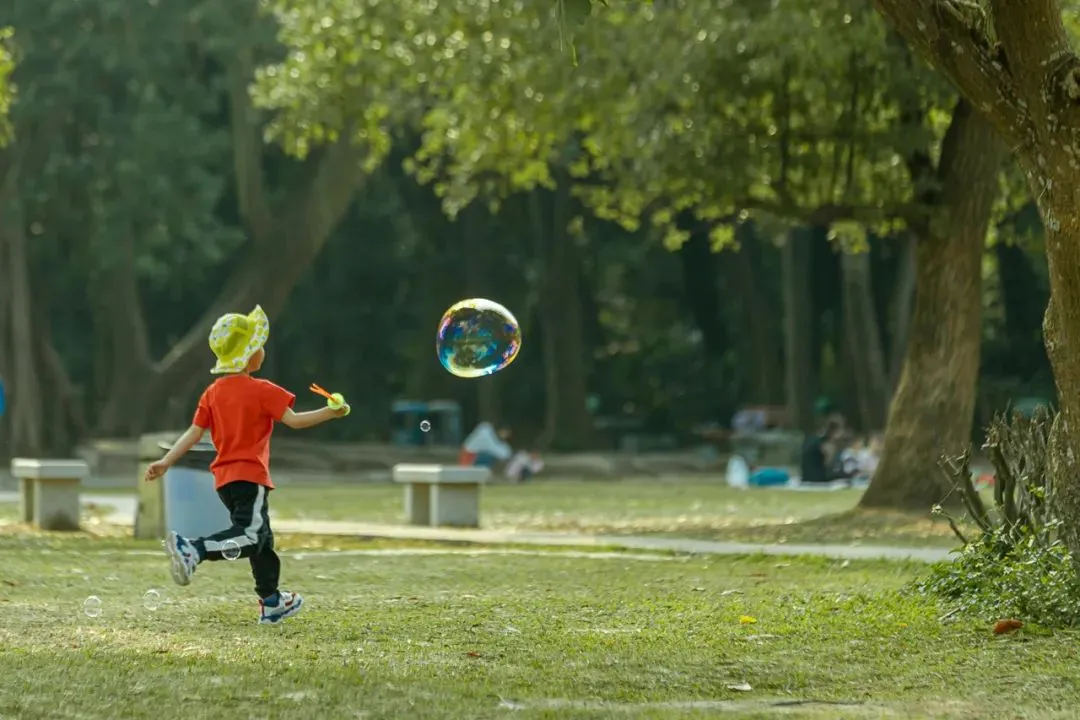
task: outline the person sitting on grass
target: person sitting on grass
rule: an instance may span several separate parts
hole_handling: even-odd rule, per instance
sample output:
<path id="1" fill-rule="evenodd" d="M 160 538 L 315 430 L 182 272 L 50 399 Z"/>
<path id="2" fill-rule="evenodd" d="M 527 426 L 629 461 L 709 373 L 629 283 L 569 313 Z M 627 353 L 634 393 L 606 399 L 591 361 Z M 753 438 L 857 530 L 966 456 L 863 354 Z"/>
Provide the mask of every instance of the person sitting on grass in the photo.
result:
<path id="1" fill-rule="evenodd" d="M 801 457 L 801 483 L 824 483 L 850 477 L 841 470 L 829 470 L 832 465 L 831 459 L 835 456 L 835 445 L 839 441 L 842 430 L 841 424 L 834 419 L 829 419 L 825 423 L 821 432 L 809 437 L 804 445 Z"/>
<path id="2" fill-rule="evenodd" d="M 164 545 L 170 558 L 172 578 L 182 587 L 189 584 L 197 566 L 205 560 L 248 558 L 259 599 L 261 624 L 277 623 L 299 612 L 304 601 L 298 593 L 279 590 L 280 560 L 274 549 L 274 539 L 270 524 L 268 494 L 274 487 L 269 474 L 270 439 L 276 421 L 295 429 L 309 428 L 350 413 L 343 399 L 319 410 L 297 413 L 292 410 L 296 395 L 267 380 L 252 377 L 263 365 L 270 324 L 263 310 L 258 305 L 249 315 L 227 314 L 218 319 L 209 335 L 209 344 L 218 361 L 210 373 L 221 376 L 206 389 L 199 400 L 191 426 L 162 459 L 149 465 L 145 477 L 148 482 L 160 477 L 209 432 L 218 455 L 211 467 L 219 497 L 229 511 L 232 526 L 208 537 L 193 539 L 169 532 Z"/>

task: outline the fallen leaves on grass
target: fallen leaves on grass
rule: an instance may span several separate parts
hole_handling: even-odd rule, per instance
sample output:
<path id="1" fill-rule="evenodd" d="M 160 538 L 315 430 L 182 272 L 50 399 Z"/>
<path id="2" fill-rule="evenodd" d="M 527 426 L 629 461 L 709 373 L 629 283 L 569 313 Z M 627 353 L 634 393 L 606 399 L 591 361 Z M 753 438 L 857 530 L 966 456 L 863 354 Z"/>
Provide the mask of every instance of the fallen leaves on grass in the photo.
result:
<path id="1" fill-rule="evenodd" d="M 740 624 L 753 624 L 757 623 L 757 619 L 751 616 L 744 615 L 739 618 Z"/>
<path id="2" fill-rule="evenodd" d="M 1002 619 L 995 623 L 993 630 L 994 634 L 1000 635 L 1010 633 L 1023 627 L 1023 622 L 1016 619 Z"/>

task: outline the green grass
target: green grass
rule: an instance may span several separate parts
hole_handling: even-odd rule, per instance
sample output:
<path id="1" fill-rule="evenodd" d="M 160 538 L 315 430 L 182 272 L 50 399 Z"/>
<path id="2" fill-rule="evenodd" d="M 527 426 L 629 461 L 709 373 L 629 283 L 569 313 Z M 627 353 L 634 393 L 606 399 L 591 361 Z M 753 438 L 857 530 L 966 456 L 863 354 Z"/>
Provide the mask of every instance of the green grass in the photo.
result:
<path id="1" fill-rule="evenodd" d="M 765 489 L 737 490 L 715 481 L 658 479 L 614 481 L 546 481 L 516 485 L 497 484 L 483 489 L 482 516 L 486 528 L 605 534 L 660 535 L 749 542 L 838 543 L 955 546 L 959 544 L 944 521 L 902 514 L 853 512 L 862 491 L 804 492 Z M 403 521 L 402 488 L 387 484 L 364 485 L 286 486 L 273 493 L 275 513 L 282 518 L 343 520 L 360 522 L 399 523 Z"/>
<path id="2" fill-rule="evenodd" d="M 280 628 L 256 626 L 246 563 L 218 563 L 200 568 L 191 588 L 171 586 L 163 558 L 153 543 L 47 534 L 19 535 L 0 531 L 0 717 L 37 718 L 365 718 L 585 718 L 776 717 L 775 701 L 818 701 L 784 713 L 785 717 L 826 718 L 916 717 L 983 718 L 1073 718 L 1080 695 L 1075 635 L 1042 633 L 1027 628 L 1012 636 L 993 636 L 987 624 L 942 623 L 937 603 L 896 592 L 922 569 L 919 565 L 810 559 L 677 557 L 625 553 L 587 556 L 562 552 L 488 552 L 415 546 L 411 554 L 394 552 L 395 544 L 322 539 L 283 540 L 284 583 L 305 593 L 309 608 Z M 101 598 L 102 616 L 89 619 L 81 609 L 89 594 Z M 143 607 L 143 594 L 157 588 L 162 600 L 156 611 Z M 367 548 L 365 552 L 330 552 L 327 547 Z M 749 691 L 729 689 L 745 682 Z"/>
<path id="3" fill-rule="evenodd" d="M 854 510 L 862 491 L 800 492 L 767 489 L 735 490 L 718 481 L 682 478 L 670 479 L 607 481 L 543 481 L 517 485 L 495 484 L 483 489 L 481 517 L 486 528 L 506 530 L 651 535 L 763 543 L 846 543 L 954 547 L 959 545 L 946 522 L 928 516 Z M 404 522 L 402 487 L 390 484 L 297 484 L 280 487 L 273 495 L 274 515 L 281 518 L 387 523 Z M 18 513 L 15 504 L 0 504 L 0 522 L 13 521 Z M 87 495 L 116 494 L 126 489 L 91 489 Z"/>

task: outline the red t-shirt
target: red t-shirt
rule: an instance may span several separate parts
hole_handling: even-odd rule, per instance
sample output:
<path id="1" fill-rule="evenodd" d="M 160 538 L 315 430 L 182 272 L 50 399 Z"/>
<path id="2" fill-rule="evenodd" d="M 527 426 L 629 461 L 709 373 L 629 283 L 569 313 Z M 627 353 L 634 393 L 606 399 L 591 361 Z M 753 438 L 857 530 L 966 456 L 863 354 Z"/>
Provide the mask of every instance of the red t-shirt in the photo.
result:
<path id="1" fill-rule="evenodd" d="M 221 377 L 206 389 L 200 399 L 193 420 L 194 425 L 209 430 L 218 454 L 210 469 L 214 475 L 216 489 L 235 481 L 253 482 L 274 489 L 269 472 L 270 440 L 274 425 L 294 403 L 295 395 L 267 380 L 254 378 L 245 373 Z"/>

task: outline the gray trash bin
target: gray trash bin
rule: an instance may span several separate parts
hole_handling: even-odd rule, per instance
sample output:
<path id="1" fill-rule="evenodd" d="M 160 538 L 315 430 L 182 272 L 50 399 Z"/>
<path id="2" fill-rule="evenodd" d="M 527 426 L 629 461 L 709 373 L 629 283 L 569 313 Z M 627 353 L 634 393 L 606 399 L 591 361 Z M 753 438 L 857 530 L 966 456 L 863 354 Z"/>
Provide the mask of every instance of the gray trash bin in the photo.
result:
<path id="1" fill-rule="evenodd" d="M 231 524 L 229 513 L 220 500 L 214 486 L 214 479 L 209 469 L 216 455 L 216 449 L 211 443 L 201 442 L 193 447 L 166 472 L 164 479 L 165 526 L 168 531 L 175 531 L 181 536 L 194 538 L 207 536 L 228 528 Z M 172 443 L 163 442 L 158 445 L 166 451 L 172 448 Z"/>

